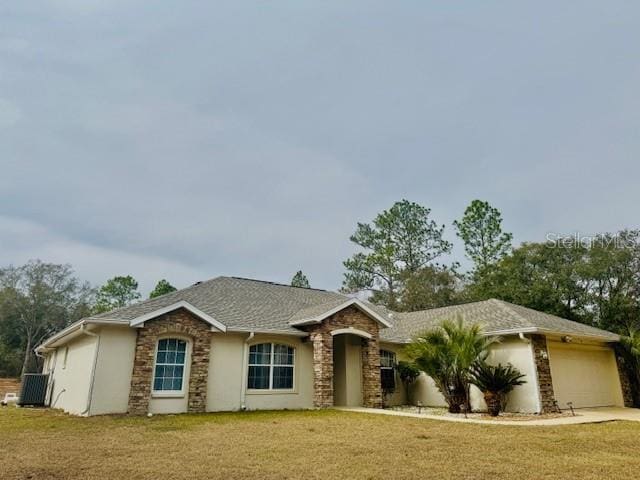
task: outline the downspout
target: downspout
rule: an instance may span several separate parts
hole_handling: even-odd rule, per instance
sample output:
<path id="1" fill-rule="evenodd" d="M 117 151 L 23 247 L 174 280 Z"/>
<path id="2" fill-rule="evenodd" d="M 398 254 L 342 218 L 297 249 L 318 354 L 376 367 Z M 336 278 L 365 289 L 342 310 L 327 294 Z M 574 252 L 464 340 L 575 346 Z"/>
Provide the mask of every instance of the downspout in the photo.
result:
<path id="1" fill-rule="evenodd" d="M 245 340 L 243 344 L 242 372 L 241 383 L 240 406 L 240 411 L 245 411 L 247 407 L 246 406 L 247 374 L 248 364 L 248 345 L 255 336 L 255 332 L 251 331 Z"/>
<path id="2" fill-rule="evenodd" d="M 531 340 L 525 337 L 524 333 L 523 332 L 519 332 L 518 335 L 519 338 L 524 342 L 528 344 L 532 343 L 531 342 Z"/>
<path id="3" fill-rule="evenodd" d="M 86 324 L 82 323 L 80 331 L 84 334 L 93 337 L 97 337 L 96 344 L 90 379 L 89 389 L 87 398 L 86 409 L 80 415 L 88 415 L 91 407 L 92 397 L 94 385 L 96 368 L 97 364 L 98 356 L 100 345 L 100 335 L 90 331 L 86 329 Z"/>

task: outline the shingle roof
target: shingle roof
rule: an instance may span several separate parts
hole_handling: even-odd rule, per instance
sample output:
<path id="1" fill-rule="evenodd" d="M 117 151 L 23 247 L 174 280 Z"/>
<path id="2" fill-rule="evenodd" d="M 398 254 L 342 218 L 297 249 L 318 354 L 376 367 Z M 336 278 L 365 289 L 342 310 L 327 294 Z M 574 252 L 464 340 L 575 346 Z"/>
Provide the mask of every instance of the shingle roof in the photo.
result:
<path id="1" fill-rule="evenodd" d="M 230 330 L 245 330 L 276 331 L 296 333 L 301 331 L 289 325 L 289 320 L 300 311 L 322 305 L 336 305 L 348 301 L 349 297 L 338 293 L 317 289 L 293 287 L 269 282 L 233 277 L 218 277 L 172 293 L 126 307 L 91 317 L 91 319 L 130 320 L 181 301 L 186 301 L 222 323 Z"/>
<path id="2" fill-rule="evenodd" d="M 88 320 L 121 321 L 131 320 L 181 301 L 185 301 L 224 324 L 228 330 L 267 331 L 299 334 L 300 330 L 292 326 L 291 322 L 317 317 L 350 300 L 348 296 L 339 293 L 315 289 L 294 287 L 270 282 L 233 277 L 218 277 L 159 297 L 92 317 Z M 618 341 L 618 336 L 609 332 L 499 300 L 493 299 L 479 302 L 409 313 L 398 313 L 364 302 L 366 306 L 390 322 L 393 327 L 381 329 L 381 341 L 405 342 L 420 332 L 438 325 L 443 319 L 453 319 L 459 315 L 466 322 L 480 323 L 487 333 L 540 331 L 596 337 L 608 341 Z"/>
<path id="3" fill-rule="evenodd" d="M 389 329 L 381 331 L 381 338 L 385 340 L 403 342 L 428 329 L 437 326 L 442 320 L 462 318 L 463 322 L 481 324 L 487 334 L 503 334 L 507 332 L 516 333 L 520 332 L 535 331 L 601 338 L 606 341 L 615 341 L 620 338 L 613 333 L 528 308 L 495 299 L 489 300 L 416 312 L 392 314 L 393 329 Z"/>

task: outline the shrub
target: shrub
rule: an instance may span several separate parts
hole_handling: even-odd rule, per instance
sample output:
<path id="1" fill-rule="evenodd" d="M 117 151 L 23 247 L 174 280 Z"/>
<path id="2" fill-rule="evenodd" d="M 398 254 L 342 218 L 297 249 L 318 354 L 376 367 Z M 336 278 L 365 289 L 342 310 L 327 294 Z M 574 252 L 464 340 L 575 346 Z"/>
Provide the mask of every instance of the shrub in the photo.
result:
<path id="1" fill-rule="evenodd" d="M 483 394 L 489 412 L 491 416 L 497 416 L 502 409 L 504 397 L 517 386 L 527 383 L 522 379 L 525 375 L 512 365 L 508 364 L 504 367 L 501 363 L 496 366 L 490 365 L 483 361 L 478 361 L 471 368 L 470 382 L 478 387 Z"/>

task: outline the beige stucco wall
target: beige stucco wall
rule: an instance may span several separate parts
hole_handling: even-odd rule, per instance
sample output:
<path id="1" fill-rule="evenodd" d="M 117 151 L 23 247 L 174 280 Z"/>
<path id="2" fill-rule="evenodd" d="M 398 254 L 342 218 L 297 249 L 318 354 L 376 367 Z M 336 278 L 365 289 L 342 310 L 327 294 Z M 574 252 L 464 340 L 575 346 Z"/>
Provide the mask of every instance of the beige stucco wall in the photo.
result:
<path id="1" fill-rule="evenodd" d="M 295 349 L 294 391 L 290 393 L 245 390 L 247 378 L 248 347 L 245 342 L 249 334 L 215 334 L 212 340 L 207 391 L 207 411 L 225 411 L 240 410 L 244 406 L 247 410 L 266 409 L 304 409 L 313 407 L 313 354 L 311 345 L 298 337 L 280 336 L 272 336 L 260 334 L 255 335 L 248 345 L 266 342 L 291 344 Z"/>
<path id="2" fill-rule="evenodd" d="M 396 376 L 395 381 L 396 385 L 396 389 L 393 394 L 385 396 L 384 401 L 384 406 L 404 405 L 408 403 L 406 397 L 406 390 L 396 371 Z M 404 359 L 402 352 L 403 347 L 402 345 L 380 342 L 380 350 L 386 350 L 394 352 L 396 355 L 396 362 L 400 361 Z"/>
<path id="3" fill-rule="evenodd" d="M 55 352 L 48 352 L 43 371 L 50 374 L 49 385 L 50 390 L 49 399 L 51 407 L 61 409 L 68 413 L 77 414 L 87 414 L 86 410 L 88 402 L 91 372 L 93 367 L 97 342 L 95 337 L 83 335 L 70 340 L 66 345 L 57 348 Z M 68 348 L 66 366 L 64 360 L 66 349 Z"/>
<path id="4" fill-rule="evenodd" d="M 136 335 L 136 330 L 126 326 L 102 327 L 98 332 L 100 336 L 100 343 L 90 410 L 90 415 L 99 414 L 126 413 L 127 409 L 135 351 Z"/>
<path id="5" fill-rule="evenodd" d="M 491 348 L 488 359 L 488 363 L 495 364 L 500 363 L 504 364 L 510 363 L 526 375 L 525 379 L 527 383 L 514 389 L 509 396 L 507 402 L 507 411 L 518 412 L 539 412 L 539 401 L 535 367 L 531 345 L 515 337 L 505 337 L 500 343 Z M 424 406 L 445 407 L 446 403 L 442 395 L 431 378 L 422 373 L 411 388 L 410 397 L 413 404 L 420 404 Z M 486 405 L 480 391 L 473 386 L 470 393 L 472 409 L 477 410 L 486 410 Z M 396 382 L 399 387 L 388 403 L 392 405 L 398 405 L 406 402 L 402 384 L 398 378 Z M 396 351 L 398 360 L 402 360 L 402 347 L 391 344 L 382 344 L 381 348 Z"/>
<path id="6" fill-rule="evenodd" d="M 346 334 L 341 334 L 333 337 L 334 347 L 333 346 L 334 358 L 334 405 L 339 406 L 363 406 L 362 383 L 362 338 L 357 336 Z"/>

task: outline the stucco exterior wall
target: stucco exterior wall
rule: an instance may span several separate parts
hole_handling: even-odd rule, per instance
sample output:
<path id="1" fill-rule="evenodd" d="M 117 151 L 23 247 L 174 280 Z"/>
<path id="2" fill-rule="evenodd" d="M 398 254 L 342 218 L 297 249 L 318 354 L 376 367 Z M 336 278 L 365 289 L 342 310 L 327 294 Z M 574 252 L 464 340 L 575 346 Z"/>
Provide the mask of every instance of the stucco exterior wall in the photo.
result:
<path id="1" fill-rule="evenodd" d="M 410 403 L 407 399 L 405 387 L 396 371 L 395 381 L 396 385 L 395 391 L 391 394 L 385 396 L 383 393 L 383 400 L 384 406 L 404 405 Z M 393 344 L 392 343 L 380 342 L 380 350 L 385 350 L 393 352 L 396 354 L 396 362 L 406 359 L 402 353 L 403 345 Z"/>
<path id="2" fill-rule="evenodd" d="M 506 410 L 512 412 L 520 412 L 535 413 L 540 411 L 535 367 L 532 346 L 516 337 L 506 337 L 498 344 L 491 348 L 487 361 L 492 364 L 505 363 L 510 363 L 526 375 L 525 379 L 527 383 L 514 389 L 509 396 L 507 400 Z M 422 373 L 412 387 L 410 396 L 414 405 L 419 403 L 424 406 L 445 407 L 446 403 L 442 395 L 431 378 Z M 470 393 L 471 405 L 474 410 L 486 410 L 486 405 L 480 391 L 472 386 Z M 403 399 L 400 393 L 395 392 L 391 405 L 398 405 Z M 392 350 L 393 346 L 385 345 L 385 348 Z M 400 354 L 398 360 L 403 359 Z"/>
<path id="3" fill-rule="evenodd" d="M 117 327 L 104 327 L 99 330 L 100 342 L 91 403 L 89 415 L 100 414 L 126 413 L 128 403 L 136 340 L 136 331 L 128 327 Z"/>
<path id="4" fill-rule="evenodd" d="M 312 346 L 298 337 L 257 334 L 247 343 L 248 334 L 213 334 L 207 388 L 207 411 L 229 411 L 240 410 L 243 406 L 248 410 L 271 409 L 307 409 L 313 407 L 313 355 Z M 294 387 L 293 392 L 279 392 L 246 389 L 249 346 L 266 342 L 283 343 L 293 346 L 295 350 Z"/>
<path id="5" fill-rule="evenodd" d="M 50 390 L 49 399 L 51 407 L 61 409 L 68 413 L 79 415 L 87 414 L 88 397 L 89 393 L 91 373 L 93 367 L 97 342 L 95 337 L 83 335 L 71 340 L 64 346 L 58 347 L 55 352 L 48 353 L 43 371 L 50 374 L 49 385 Z M 64 360 L 66 348 L 67 349 L 66 358 L 66 365 Z"/>

